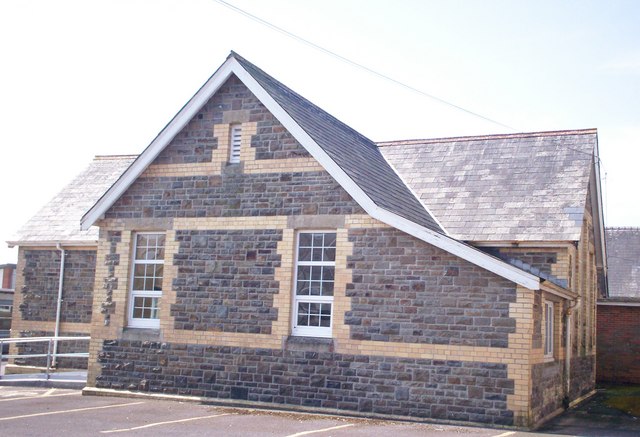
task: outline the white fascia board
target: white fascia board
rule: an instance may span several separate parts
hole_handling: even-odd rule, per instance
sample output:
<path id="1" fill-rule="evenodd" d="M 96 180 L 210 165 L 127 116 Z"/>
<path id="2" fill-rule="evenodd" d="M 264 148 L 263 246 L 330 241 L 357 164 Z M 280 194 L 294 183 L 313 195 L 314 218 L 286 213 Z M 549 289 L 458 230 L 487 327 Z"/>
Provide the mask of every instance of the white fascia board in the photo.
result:
<path id="1" fill-rule="evenodd" d="M 549 282 L 543 281 L 541 285 L 541 289 L 546 292 L 567 300 L 576 300 L 579 296 L 578 294 L 565 289 Z"/>
<path id="2" fill-rule="evenodd" d="M 366 212 L 374 218 L 417 238 L 464 259 L 529 289 L 536 290 L 541 286 L 539 278 L 449 237 L 431 230 L 377 206 L 366 194 L 318 144 L 298 124 L 247 71 L 238 64 L 238 71 L 234 67 L 234 72 L 243 82 L 283 125 L 355 200 Z"/>
<path id="3" fill-rule="evenodd" d="M 603 205 L 601 181 L 599 149 L 598 139 L 596 135 L 596 141 L 594 147 L 593 156 L 594 186 L 596 201 L 592 201 L 592 216 L 597 217 L 599 238 L 598 245 L 600 249 L 601 262 L 606 274 L 607 268 L 607 260 L 605 236 L 605 230 Z M 594 215 L 593 209 L 597 210 Z"/>
<path id="4" fill-rule="evenodd" d="M 124 173 L 81 219 L 81 230 L 87 230 L 104 214 L 144 171 L 155 159 L 166 146 L 189 122 L 224 83 L 234 71 L 234 65 L 238 65 L 234 58 L 229 58 L 209 79 L 162 131 L 158 135 L 145 150 L 131 165 Z"/>

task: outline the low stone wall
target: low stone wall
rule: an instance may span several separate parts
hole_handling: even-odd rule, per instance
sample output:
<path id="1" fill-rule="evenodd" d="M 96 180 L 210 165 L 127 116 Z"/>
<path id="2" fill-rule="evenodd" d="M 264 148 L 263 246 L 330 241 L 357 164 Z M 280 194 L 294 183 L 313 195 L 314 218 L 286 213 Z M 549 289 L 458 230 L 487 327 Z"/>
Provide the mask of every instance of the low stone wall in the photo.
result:
<path id="1" fill-rule="evenodd" d="M 211 346 L 123 340 L 105 340 L 98 359 L 102 373 L 96 378 L 96 387 L 123 390 L 165 393 L 225 399 L 235 399 L 318 408 L 446 420 L 452 420 L 507 425 L 513 424 L 513 413 L 507 409 L 507 396 L 514 393 L 514 383 L 507 375 L 507 366 L 502 364 L 339 354 L 331 351 L 289 350 Z"/>

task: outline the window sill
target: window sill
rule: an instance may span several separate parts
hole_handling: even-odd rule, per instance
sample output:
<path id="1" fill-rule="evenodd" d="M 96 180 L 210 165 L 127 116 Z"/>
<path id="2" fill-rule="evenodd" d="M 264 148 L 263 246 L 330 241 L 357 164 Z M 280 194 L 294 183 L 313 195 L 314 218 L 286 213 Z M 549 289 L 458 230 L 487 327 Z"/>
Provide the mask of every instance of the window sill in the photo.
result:
<path id="1" fill-rule="evenodd" d="M 314 337 L 302 336 L 295 336 L 291 335 L 284 341 L 284 349 L 288 351 L 317 352 L 333 352 L 335 348 L 334 349 L 335 342 L 333 338 Z"/>
<path id="2" fill-rule="evenodd" d="M 137 341 L 160 340 L 161 338 L 161 333 L 159 328 L 154 328 L 124 327 L 122 333 L 122 339 L 125 340 Z"/>

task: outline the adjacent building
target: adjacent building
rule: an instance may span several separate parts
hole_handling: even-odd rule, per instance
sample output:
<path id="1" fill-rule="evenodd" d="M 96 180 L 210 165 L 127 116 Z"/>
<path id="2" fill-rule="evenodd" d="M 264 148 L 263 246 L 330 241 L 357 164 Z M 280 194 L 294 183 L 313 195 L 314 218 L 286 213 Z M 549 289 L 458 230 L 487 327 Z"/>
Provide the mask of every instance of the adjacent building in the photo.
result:
<path id="1" fill-rule="evenodd" d="M 131 156 L 99 156 L 91 163 L 20 229 L 8 244 L 12 246 L 18 246 L 18 257 L 12 328 L 12 337 L 71 336 L 85 336 L 90 335 L 98 235 L 97 226 L 81 231 L 79 222 L 84 212 L 96 202 L 135 158 Z M 45 353 L 46 343 L 24 343 L 16 346 L 15 353 Z M 87 342 L 65 342 L 59 345 L 59 352 L 87 352 Z M 86 367 L 86 359 L 61 358 L 56 364 L 60 367 Z M 45 358 L 16 359 L 16 364 L 45 365 Z"/>
<path id="2" fill-rule="evenodd" d="M 640 228 L 626 227 L 606 228 L 606 238 L 608 258 L 609 297 L 598 301 L 598 349 L 597 372 L 598 381 L 604 382 L 640 384 Z"/>

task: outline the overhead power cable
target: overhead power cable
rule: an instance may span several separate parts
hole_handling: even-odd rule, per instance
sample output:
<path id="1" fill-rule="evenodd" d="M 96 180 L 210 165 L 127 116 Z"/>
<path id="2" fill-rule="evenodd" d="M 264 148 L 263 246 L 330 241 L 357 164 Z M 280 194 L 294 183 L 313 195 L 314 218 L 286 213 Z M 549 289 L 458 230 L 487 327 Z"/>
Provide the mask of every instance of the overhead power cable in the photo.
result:
<path id="1" fill-rule="evenodd" d="M 336 53 L 271 23 L 246 11 L 223 0 L 213 0 L 216 2 L 246 17 L 286 36 L 296 40 L 337 59 L 352 66 L 360 69 L 416 93 L 445 105 L 449 106 L 478 118 L 514 131 L 518 131 L 516 129 L 503 123 L 484 116 L 426 92 L 376 71 L 370 68 Z"/>

